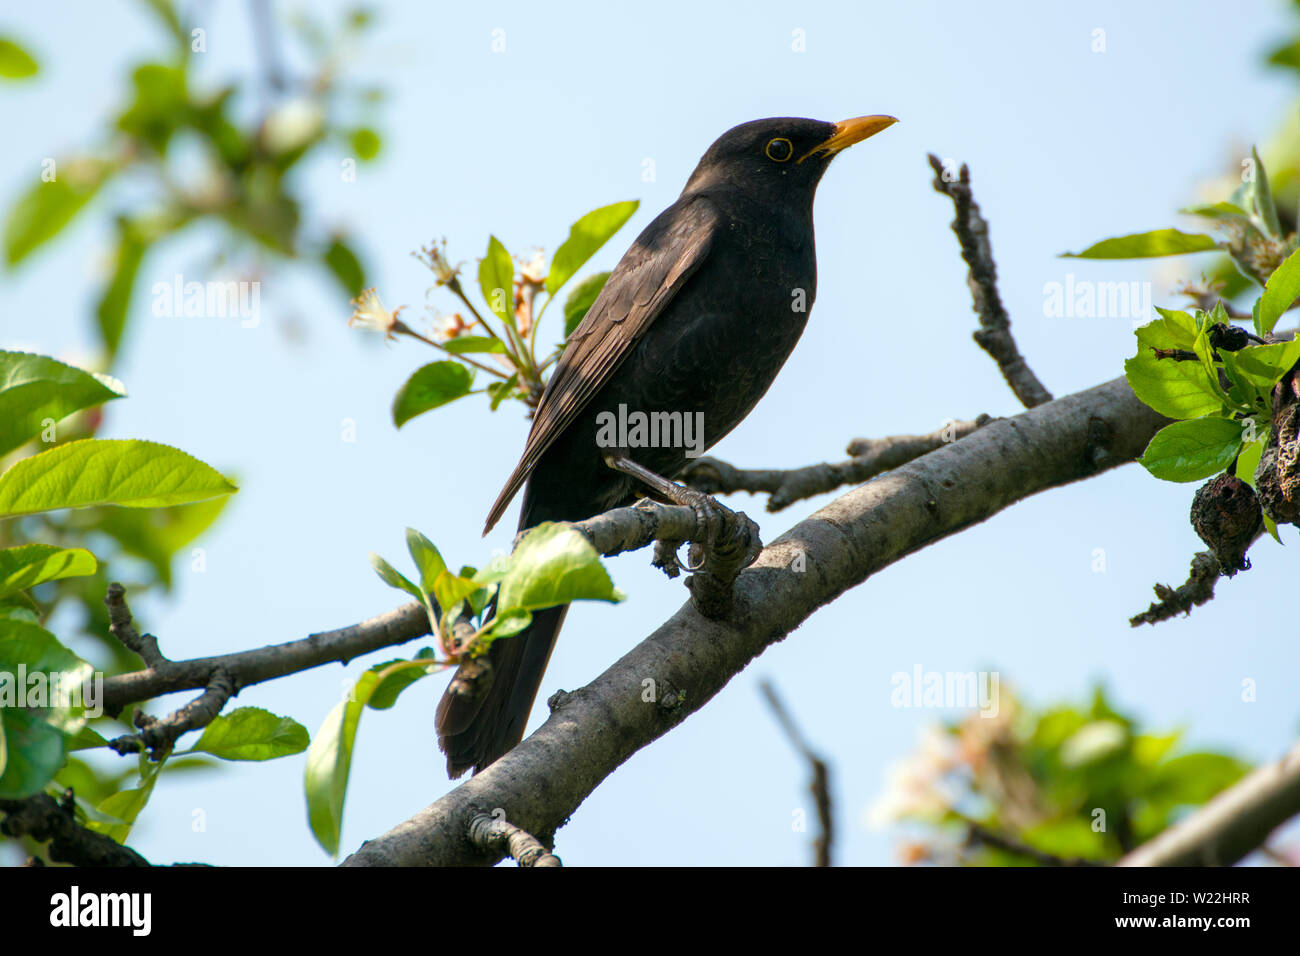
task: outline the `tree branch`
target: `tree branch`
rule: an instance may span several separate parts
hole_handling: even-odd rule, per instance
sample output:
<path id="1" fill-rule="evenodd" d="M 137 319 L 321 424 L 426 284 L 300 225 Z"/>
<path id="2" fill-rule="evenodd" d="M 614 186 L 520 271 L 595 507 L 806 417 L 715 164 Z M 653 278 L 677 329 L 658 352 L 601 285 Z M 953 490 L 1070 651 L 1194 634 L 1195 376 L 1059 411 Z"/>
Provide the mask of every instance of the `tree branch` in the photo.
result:
<path id="1" fill-rule="evenodd" d="M 760 686 L 768 705 L 792 744 L 809 765 L 813 777 L 809 786 L 817 810 L 820 831 L 814 842 L 814 865 L 818 867 L 832 867 L 832 852 L 834 836 L 833 814 L 829 780 L 829 767 L 819 754 L 811 748 L 772 684 L 764 679 Z"/>
<path id="2" fill-rule="evenodd" d="M 118 843 L 109 836 L 91 831 L 76 821 L 72 790 L 66 790 L 61 801 L 42 793 L 24 799 L 0 800 L 0 811 L 5 814 L 0 830 L 4 835 L 17 838 L 27 835 L 40 842 L 49 841 L 48 854 L 52 861 L 86 867 L 113 866 L 149 866 L 148 861 L 135 851 Z"/>
<path id="3" fill-rule="evenodd" d="M 771 493 L 765 510 L 775 513 L 798 501 L 831 491 L 846 485 L 860 484 L 887 471 L 899 467 L 943 445 L 967 436 L 992 419 L 985 414 L 972 421 L 952 421 L 931 433 L 923 435 L 901 435 L 878 439 L 854 439 L 848 446 L 849 460 L 836 463 L 823 463 L 792 469 L 743 469 L 709 456 L 698 458 L 687 467 L 681 479 L 693 488 L 708 494 L 725 494 L 737 492 Z"/>
<path id="4" fill-rule="evenodd" d="M 997 363 L 1008 385 L 1027 409 L 1052 401 L 1052 396 L 1025 362 L 1010 332 L 1010 318 L 1001 300 L 996 283 L 996 267 L 992 252 L 988 225 L 973 198 L 968 167 L 964 163 L 956 179 L 937 156 L 929 154 L 929 162 L 935 173 L 933 188 L 953 201 L 956 213 L 952 228 L 959 241 L 962 257 L 968 267 L 968 283 L 972 296 L 974 310 L 979 317 L 981 328 L 973 334 L 974 339 Z"/>
<path id="5" fill-rule="evenodd" d="M 1202 605 L 1213 599 L 1216 584 L 1220 576 L 1220 565 L 1213 553 L 1207 550 L 1196 553 L 1191 560 L 1189 576 L 1185 583 L 1176 588 L 1157 583 L 1153 588 L 1159 601 L 1151 603 L 1147 610 L 1131 617 L 1129 623 L 1133 628 L 1144 624 L 1155 624 L 1174 617 L 1179 613 L 1190 614 L 1192 607 Z"/>
<path id="6" fill-rule="evenodd" d="M 127 705 L 169 693 L 200 688 L 209 690 L 225 676 L 235 693 L 245 687 L 334 662 L 345 663 L 361 655 L 432 633 L 426 611 L 419 603 L 413 602 L 351 626 L 310 635 L 300 640 L 217 656 L 181 661 L 160 660 L 150 667 L 105 679 L 102 704 L 106 713 L 116 715 Z M 666 505 L 646 500 L 574 524 L 602 555 L 609 556 L 644 547 L 653 542 L 695 540 L 705 532 L 699 515 L 689 506 Z M 191 719 L 194 715 L 186 707 L 165 719 L 172 726 Z M 188 707 L 211 700 L 206 694 Z M 116 599 L 125 608 L 119 584 Z"/>
<path id="7" fill-rule="evenodd" d="M 503 808 L 509 819 L 545 843 L 607 775 L 643 746 L 671 730 L 709 700 L 767 646 L 788 634 L 821 606 L 900 558 L 985 519 L 1028 495 L 1086 477 L 1135 459 L 1166 420 L 1140 402 L 1121 378 L 994 423 L 845 494 L 771 543 L 737 579 L 733 612 L 725 620 L 708 620 L 690 602 L 585 688 L 551 697 L 551 715 L 544 725 L 505 756 L 404 823 L 359 848 L 344 865 L 453 865 L 493 863 L 500 857 L 476 847 L 466 838 L 470 821 L 485 808 Z"/>

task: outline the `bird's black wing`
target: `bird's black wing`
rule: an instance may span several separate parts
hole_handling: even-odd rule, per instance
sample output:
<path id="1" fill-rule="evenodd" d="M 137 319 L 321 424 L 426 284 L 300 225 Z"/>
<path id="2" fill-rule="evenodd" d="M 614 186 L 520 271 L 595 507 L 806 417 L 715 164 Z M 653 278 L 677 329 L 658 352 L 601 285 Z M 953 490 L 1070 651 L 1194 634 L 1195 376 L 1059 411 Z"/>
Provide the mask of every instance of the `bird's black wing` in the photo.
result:
<path id="1" fill-rule="evenodd" d="M 720 217 L 711 203 L 701 195 L 678 201 L 647 227 L 616 266 L 599 296 L 569 339 L 542 397 L 521 459 L 490 511 L 484 534 L 495 525 L 549 446 L 562 434 L 606 383 L 676 293 L 707 256 Z"/>

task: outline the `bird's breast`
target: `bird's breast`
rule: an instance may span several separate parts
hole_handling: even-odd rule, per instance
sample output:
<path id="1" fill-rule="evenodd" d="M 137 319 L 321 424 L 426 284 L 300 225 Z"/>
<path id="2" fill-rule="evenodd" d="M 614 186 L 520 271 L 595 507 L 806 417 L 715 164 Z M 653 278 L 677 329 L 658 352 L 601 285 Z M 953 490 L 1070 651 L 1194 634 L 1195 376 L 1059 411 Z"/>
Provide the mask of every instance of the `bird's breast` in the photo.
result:
<path id="1" fill-rule="evenodd" d="M 802 335 L 815 294 L 816 272 L 810 228 L 804 236 L 785 235 L 777 225 L 726 223 L 715 238 L 707 259 L 675 296 L 592 403 L 592 412 L 609 416 L 663 413 L 684 415 L 703 430 L 691 448 L 646 448 L 632 456 L 660 474 L 674 475 L 704 449 L 719 441 L 746 417 L 769 388 Z"/>

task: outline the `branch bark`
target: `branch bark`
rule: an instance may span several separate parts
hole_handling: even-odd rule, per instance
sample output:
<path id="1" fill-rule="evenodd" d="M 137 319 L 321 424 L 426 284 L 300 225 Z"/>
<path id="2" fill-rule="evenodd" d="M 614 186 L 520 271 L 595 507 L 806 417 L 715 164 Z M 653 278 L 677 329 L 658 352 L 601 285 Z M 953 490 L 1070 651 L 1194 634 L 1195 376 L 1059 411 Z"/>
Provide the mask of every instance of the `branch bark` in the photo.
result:
<path id="1" fill-rule="evenodd" d="M 495 863 L 500 856 L 477 847 L 467 838 L 469 823 L 479 813 L 501 809 L 508 820 L 550 845 L 555 832 L 604 778 L 643 746 L 671 730 L 703 705 L 767 646 L 786 636 L 820 607 L 902 557 L 987 518 L 1015 502 L 1043 490 L 1091 476 L 1135 459 L 1166 420 L 1140 402 L 1122 378 L 989 424 L 966 437 L 846 493 L 772 542 L 737 580 L 733 614 L 722 620 L 707 620 L 689 603 L 584 689 L 551 697 L 551 715 L 544 725 L 502 759 L 389 832 L 364 844 L 343 865 L 454 865 Z"/>

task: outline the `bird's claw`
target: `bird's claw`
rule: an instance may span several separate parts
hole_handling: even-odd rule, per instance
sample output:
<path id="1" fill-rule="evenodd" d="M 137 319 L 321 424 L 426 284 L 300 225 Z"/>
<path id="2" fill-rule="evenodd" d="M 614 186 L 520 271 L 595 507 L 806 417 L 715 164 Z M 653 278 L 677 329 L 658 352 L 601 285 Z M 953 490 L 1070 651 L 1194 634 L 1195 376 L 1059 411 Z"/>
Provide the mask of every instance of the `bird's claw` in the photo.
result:
<path id="1" fill-rule="evenodd" d="M 682 502 L 695 510 L 700 531 L 699 540 L 693 541 L 688 553 L 689 571 L 693 572 L 687 583 L 697 607 L 704 616 L 714 619 L 725 616 L 731 611 L 734 582 L 740 571 L 754 562 L 763 548 L 757 524 L 745 514 L 726 508 L 709 495 L 683 487 Z"/>

